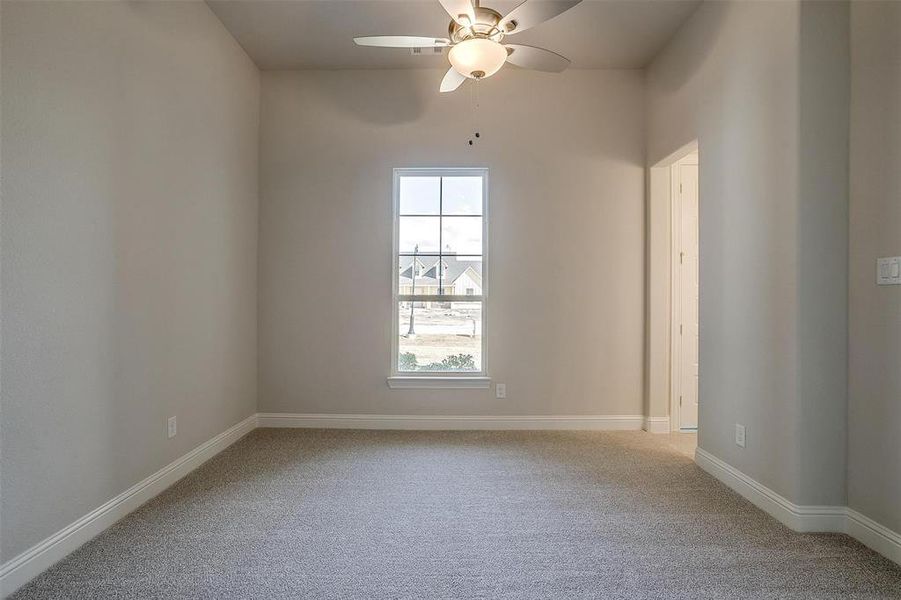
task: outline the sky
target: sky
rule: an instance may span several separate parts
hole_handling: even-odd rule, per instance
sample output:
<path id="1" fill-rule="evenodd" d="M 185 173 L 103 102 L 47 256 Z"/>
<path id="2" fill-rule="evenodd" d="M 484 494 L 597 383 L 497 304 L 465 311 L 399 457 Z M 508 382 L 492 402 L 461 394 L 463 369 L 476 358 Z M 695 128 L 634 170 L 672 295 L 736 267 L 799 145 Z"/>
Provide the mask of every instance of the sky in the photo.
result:
<path id="1" fill-rule="evenodd" d="M 482 181 L 480 177 L 404 177 L 400 178 L 399 203 L 400 212 L 399 235 L 399 249 L 401 253 L 412 252 L 418 244 L 420 253 L 437 253 L 441 248 L 443 252 L 455 252 L 459 254 L 482 255 Z"/>

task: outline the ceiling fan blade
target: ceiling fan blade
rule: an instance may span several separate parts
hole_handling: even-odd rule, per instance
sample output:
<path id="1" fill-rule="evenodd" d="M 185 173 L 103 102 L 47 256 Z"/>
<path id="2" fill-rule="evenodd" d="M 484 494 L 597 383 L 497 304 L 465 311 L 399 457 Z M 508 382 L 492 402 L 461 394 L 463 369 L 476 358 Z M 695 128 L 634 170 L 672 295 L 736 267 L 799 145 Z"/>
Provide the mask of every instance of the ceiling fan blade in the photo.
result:
<path id="1" fill-rule="evenodd" d="M 364 37 L 354 37 L 354 41 L 357 45 L 366 46 L 396 48 L 413 48 L 442 47 L 450 45 L 450 40 L 443 38 L 424 37 L 414 36 L 362 36 Z"/>
<path id="2" fill-rule="evenodd" d="M 508 51 L 507 62 L 523 68 L 551 72 L 560 72 L 566 69 L 570 65 L 570 60 L 552 51 L 541 48 L 523 45 L 518 45 L 504 44 Z"/>
<path id="3" fill-rule="evenodd" d="M 444 76 L 440 85 L 440 92 L 451 92 L 457 89 L 467 78 L 461 74 L 452 67 L 451 67 Z"/>
<path id="4" fill-rule="evenodd" d="M 462 26 L 468 26 L 475 23 L 475 12 L 471 0 L 438 0 L 441 5 L 452 18 L 456 22 Z"/>
<path id="5" fill-rule="evenodd" d="M 518 33 L 553 18 L 578 4 L 582 0 L 525 0 L 515 8 L 501 20 L 499 27 L 505 34 L 510 35 Z"/>

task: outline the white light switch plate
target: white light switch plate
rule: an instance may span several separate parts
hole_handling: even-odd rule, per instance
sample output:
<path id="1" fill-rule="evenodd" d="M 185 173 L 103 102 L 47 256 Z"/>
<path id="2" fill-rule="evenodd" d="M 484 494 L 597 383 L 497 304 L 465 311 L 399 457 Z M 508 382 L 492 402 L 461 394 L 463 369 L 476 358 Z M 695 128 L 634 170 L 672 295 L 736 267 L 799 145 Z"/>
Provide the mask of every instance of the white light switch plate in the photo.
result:
<path id="1" fill-rule="evenodd" d="M 496 386 L 496 399 L 506 399 L 506 385 L 503 383 L 497 383 Z"/>
<path id="2" fill-rule="evenodd" d="M 177 434 L 177 420 L 176 416 L 168 417 L 167 424 L 167 428 L 168 438 L 174 438 Z"/>
<path id="3" fill-rule="evenodd" d="M 886 257 L 877 259 L 877 285 L 901 285 L 901 257 Z"/>

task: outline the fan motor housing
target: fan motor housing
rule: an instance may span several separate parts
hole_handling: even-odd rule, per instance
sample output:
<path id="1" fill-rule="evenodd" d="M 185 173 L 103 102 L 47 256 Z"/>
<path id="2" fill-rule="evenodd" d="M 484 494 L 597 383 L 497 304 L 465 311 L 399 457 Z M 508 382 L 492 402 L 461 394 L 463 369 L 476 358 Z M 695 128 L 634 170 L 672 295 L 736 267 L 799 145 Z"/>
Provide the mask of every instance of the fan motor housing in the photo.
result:
<path id="1" fill-rule="evenodd" d="M 468 26 L 462 26 L 455 21 L 451 20 L 448 30 L 452 43 L 458 43 L 471 38 L 478 38 L 489 39 L 499 43 L 504 36 L 504 32 L 500 29 L 499 25 L 503 16 L 493 9 L 481 7 L 474 7 L 476 22 Z"/>

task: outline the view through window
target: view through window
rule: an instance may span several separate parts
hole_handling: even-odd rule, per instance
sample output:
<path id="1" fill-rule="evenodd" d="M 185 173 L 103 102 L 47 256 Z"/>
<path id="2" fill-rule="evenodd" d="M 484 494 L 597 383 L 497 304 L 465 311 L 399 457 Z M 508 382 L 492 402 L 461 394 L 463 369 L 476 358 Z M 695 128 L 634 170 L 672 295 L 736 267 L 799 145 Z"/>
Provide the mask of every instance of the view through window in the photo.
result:
<path id="1" fill-rule="evenodd" d="M 484 250 L 486 191 L 486 171 L 482 169 L 399 170 L 395 171 L 395 293 L 394 372 L 400 374 L 485 374 L 484 342 L 485 264 Z"/>

